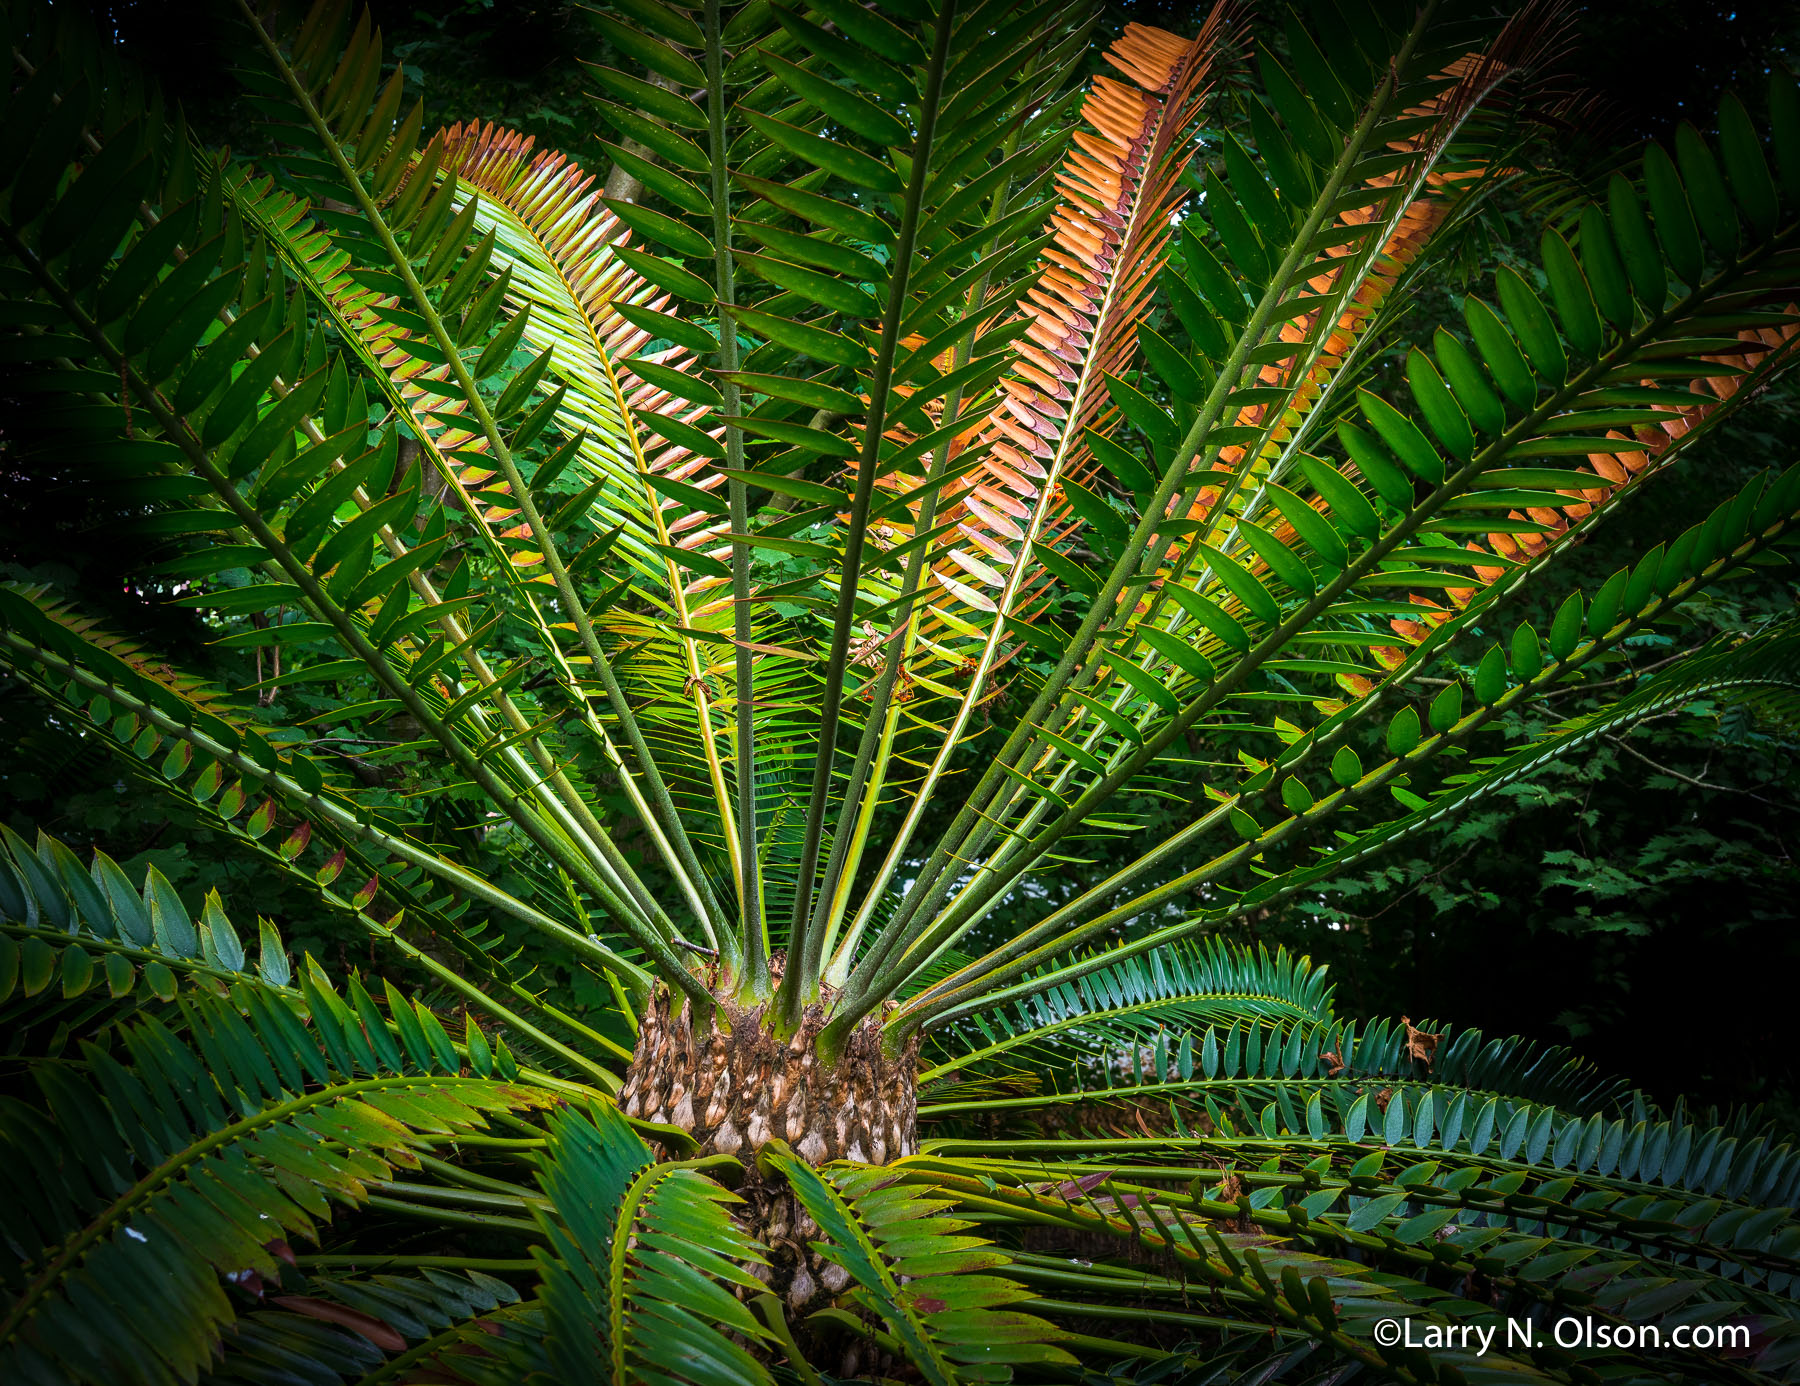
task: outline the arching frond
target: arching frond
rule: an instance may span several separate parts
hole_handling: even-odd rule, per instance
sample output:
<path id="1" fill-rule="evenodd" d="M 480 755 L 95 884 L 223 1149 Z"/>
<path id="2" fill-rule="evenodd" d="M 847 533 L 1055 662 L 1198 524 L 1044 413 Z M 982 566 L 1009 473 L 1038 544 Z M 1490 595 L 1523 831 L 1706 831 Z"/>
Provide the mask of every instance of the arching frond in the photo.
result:
<path id="1" fill-rule="evenodd" d="M 750 1267 L 762 1260 L 761 1250 L 735 1227 L 727 1210 L 737 1199 L 703 1172 L 727 1157 L 687 1164 L 660 1164 L 621 1116 L 609 1109 L 588 1116 L 570 1111 L 551 1117 L 551 1142 L 545 1154 L 544 1188 L 557 1214 L 544 1217 L 549 1249 L 540 1251 L 551 1366 L 560 1381 L 620 1386 L 652 1376 L 704 1386 L 771 1381 L 768 1371 L 729 1334 L 760 1344 L 770 1333 L 733 1294 L 759 1284 Z"/>
<path id="2" fill-rule="evenodd" d="M 1016 1064 L 1028 1053 L 1038 1056 L 1039 1065 L 1062 1071 L 1104 1054 L 1116 1044 L 1136 1046 L 1177 1028 L 1186 1029 L 1240 1016 L 1279 1029 L 1301 1021 L 1324 1023 L 1332 1019 L 1331 991 L 1323 968 L 1315 968 L 1279 948 L 1274 955 L 1215 940 L 1175 946 L 1093 972 L 1069 987 L 1035 995 L 1011 1011 L 978 1012 L 954 1032 L 933 1032 L 934 1049 L 948 1056 L 927 1064 L 920 1077 L 934 1081 L 1007 1056 Z"/>
<path id="3" fill-rule="evenodd" d="M 6 1291 L 0 1340 L 9 1377 L 128 1383 L 190 1377 L 210 1362 L 236 1312 L 218 1277 L 252 1275 L 279 1282 L 283 1238 L 316 1238 L 333 1199 L 353 1206 L 370 1201 L 400 1167 L 414 1166 L 433 1136 L 482 1128 L 494 1112 L 525 1112 L 548 1103 L 547 1093 L 522 1085 L 509 1055 L 471 1040 L 467 1055 L 482 1076 L 461 1076 L 462 1058 L 430 1012 L 393 1011 L 393 1030 L 357 981 L 346 1004 L 313 966 L 300 979 L 310 1032 L 283 997 L 248 979 L 185 1000 L 175 1029 L 153 1014 L 122 1027 L 116 1053 L 84 1041 L 79 1063 L 34 1065 L 37 1101 L 14 1105 L 3 1133 L 17 1198 L 7 1204 L 6 1239 L 23 1252 L 22 1275 Z M 149 1319 L 98 1288 L 128 1284 L 156 1288 L 160 1313 Z"/>
<path id="4" fill-rule="evenodd" d="M 923 1189 L 906 1187 L 883 1170 L 847 1170 L 828 1180 L 777 1141 L 764 1149 L 763 1163 L 787 1176 L 796 1201 L 818 1226 L 826 1286 L 834 1291 L 848 1287 L 845 1302 L 868 1318 L 838 1310 L 825 1311 L 877 1348 L 900 1351 L 933 1386 L 1011 1381 L 1013 1365 L 1073 1365 L 1075 1358 L 1055 1344 L 1061 1335 L 1038 1317 L 1009 1307 L 1031 1299 L 1017 1284 L 991 1272 L 1006 1269 L 1011 1261 L 980 1238 L 960 1235 L 974 1225 L 966 1220 L 938 1216 L 954 1204 Z"/>

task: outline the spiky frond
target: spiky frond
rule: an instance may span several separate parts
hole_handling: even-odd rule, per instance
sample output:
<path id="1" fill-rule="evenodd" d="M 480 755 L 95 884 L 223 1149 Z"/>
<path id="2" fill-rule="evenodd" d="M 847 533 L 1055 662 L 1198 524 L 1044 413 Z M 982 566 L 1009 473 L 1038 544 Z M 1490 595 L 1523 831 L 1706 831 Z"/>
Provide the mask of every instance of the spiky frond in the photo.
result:
<path id="1" fill-rule="evenodd" d="M 748 1266 L 762 1261 L 761 1251 L 734 1226 L 727 1209 L 735 1197 L 705 1174 L 705 1164 L 658 1164 L 648 1147 L 613 1110 L 590 1117 L 570 1111 L 552 1117 L 542 1185 L 558 1215 L 545 1218 L 549 1248 L 538 1253 L 544 1274 L 543 1298 L 550 1335 L 549 1356 L 558 1381 L 617 1384 L 654 1377 L 702 1385 L 769 1382 L 769 1372 L 729 1335 L 736 1334 L 757 1344 L 768 1338 L 769 1330 L 732 1294 L 758 1285 Z"/>
<path id="2" fill-rule="evenodd" d="M 174 1029 L 153 1015 L 122 1026 L 115 1053 L 84 1041 L 79 1064 L 36 1066 L 37 1101 L 13 1108 L 6 1127 L 7 1161 L 19 1197 L 8 1204 L 6 1239 L 22 1251 L 21 1277 L 7 1287 L 1 1336 L 9 1377 L 107 1382 L 153 1381 L 192 1376 L 210 1362 L 236 1312 L 219 1276 L 279 1281 L 286 1237 L 316 1238 L 334 1199 L 353 1205 L 379 1200 L 399 1167 L 415 1167 L 434 1137 L 483 1127 L 494 1112 L 529 1111 L 549 1098 L 506 1077 L 461 1076 L 461 1058 L 434 1017 L 397 1008 L 387 1021 L 358 982 L 347 1005 L 314 968 L 303 974 L 300 991 L 314 1031 L 306 1030 L 287 997 L 243 979 L 222 995 L 194 995 L 184 1001 Z M 97 1289 L 122 1283 L 156 1287 L 160 1312 L 147 1319 Z M 485 1067 L 517 1074 L 503 1052 Z"/>
<path id="3" fill-rule="evenodd" d="M 1248 1017 L 1277 1028 L 1299 1021 L 1326 1022 L 1332 1018 L 1331 991 L 1322 968 L 1313 968 L 1279 948 L 1272 957 L 1263 949 L 1253 954 L 1217 939 L 1196 944 L 1175 945 L 1092 972 L 1070 986 L 1033 996 L 1011 1009 L 976 1014 L 962 1027 L 933 1031 L 934 1046 L 948 1056 L 927 1064 L 921 1078 L 934 1081 L 1004 1057 L 1016 1064 L 1029 1053 L 1042 1067 L 1065 1068 L 1069 1055 L 1056 1056 L 1065 1045 L 1090 1054 L 1116 1043 L 1136 1045 L 1173 1027 L 1197 1025 L 1227 1017 Z"/>
<path id="4" fill-rule="evenodd" d="M 1075 1358 L 1055 1343 L 1061 1335 L 1036 1316 L 1009 1307 L 1032 1297 L 1013 1281 L 990 1272 L 1007 1269 L 1011 1260 L 980 1238 L 959 1235 L 974 1225 L 968 1220 L 939 1216 L 955 1203 L 917 1187 L 907 1187 L 882 1170 L 847 1170 L 828 1180 L 778 1141 L 765 1148 L 763 1163 L 787 1176 L 796 1200 L 818 1226 L 828 1288 L 847 1288 L 846 1309 L 826 1311 L 875 1347 L 901 1353 L 933 1386 L 1011 1381 L 1013 1365 L 1074 1365 Z"/>

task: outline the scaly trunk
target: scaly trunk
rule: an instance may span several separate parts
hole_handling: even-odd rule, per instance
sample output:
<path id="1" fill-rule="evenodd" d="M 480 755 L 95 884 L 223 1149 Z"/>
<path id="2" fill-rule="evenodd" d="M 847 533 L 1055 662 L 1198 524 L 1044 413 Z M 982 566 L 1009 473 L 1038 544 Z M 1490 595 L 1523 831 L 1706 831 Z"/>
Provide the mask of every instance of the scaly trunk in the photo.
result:
<path id="1" fill-rule="evenodd" d="M 843 1289 L 844 1274 L 807 1249 L 819 1230 L 783 1187 L 764 1181 L 756 1167 L 756 1152 L 771 1139 L 783 1139 L 806 1161 L 817 1166 L 838 1159 L 878 1164 L 916 1153 L 916 1039 L 894 1058 L 883 1055 L 879 1014 L 870 1017 L 855 1031 L 837 1063 L 827 1067 L 819 1058 L 814 1043 L 826 1020 L 825 1002 L 810 1007 L 792 1038 L 779 1041 L 771 1030 L 766 1006 L 747 1007 L 719 994 L 713 1020 L 704 1034 L 695 1034 L 688 1002 L 659 985 L 642 1017 L 635 1053 L 619 1097 L 620 1110 L 632 1117 L 682 1128 L 696 1137 L 701 1154 L 732 1153 L 745 1163 L 743 1221 L 771 1251 L 770 1286 L 798 1311 L 816 1306 L 818 1299 Z"/>

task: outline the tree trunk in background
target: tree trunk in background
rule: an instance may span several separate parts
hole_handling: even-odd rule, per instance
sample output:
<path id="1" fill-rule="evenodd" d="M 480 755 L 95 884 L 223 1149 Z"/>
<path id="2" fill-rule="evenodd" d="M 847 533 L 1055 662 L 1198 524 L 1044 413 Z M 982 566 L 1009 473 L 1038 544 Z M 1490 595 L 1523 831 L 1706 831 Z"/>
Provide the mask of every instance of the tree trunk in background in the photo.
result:
<path id="1" fill-rule="evenodd" d="M 603 194 L 605 198 L 633 202 L 638 201 L 643 191 L 642 181 L 615 162 L 610 169 L 604 184 Z M 638 158 L 654 162 L 657 157 L 650 148 L 630 138 L 621 136 L 620 148 Z M 659 73 L 649 72 L 646 77 L 650 83 L 671 91 L 679 91 L 674 81 Z M 640 116 L 660 126 L 666 126 L 667 122 L 659 119 L 647 112 L 639 111 Z"/>

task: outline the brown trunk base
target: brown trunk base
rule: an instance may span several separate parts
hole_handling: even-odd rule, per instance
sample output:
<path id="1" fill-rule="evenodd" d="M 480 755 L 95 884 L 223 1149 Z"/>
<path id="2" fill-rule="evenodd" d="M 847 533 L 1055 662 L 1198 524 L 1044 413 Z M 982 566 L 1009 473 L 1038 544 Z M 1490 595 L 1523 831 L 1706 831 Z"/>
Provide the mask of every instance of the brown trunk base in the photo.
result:
<path id="1" fill-rule="evenodd" d="M 707 1031 L 696 1034 L 688 1002 L 659 986 L 642 1017 L 634 1056 L 618 1100 L 625 1115 L 686 1130 L 695 1137 L 701 1154 L 732 1153 L 745 1163 L 740 1220 L 769 1249 L 768 1285 L 796 1311 L 808 1311 L 846 1287 L 847 1276 L 808 1248 L 820 1230 L 779 1180 L 764 1179 L 756 1167 L 757 1152 L 772 1139 L 785 1140 L 801 1158 L 816 1166 L 837 1160 L 882 1164 L 916 1152 L 916 1040 L 892 1060 L 883 1054 L 879 1015 L 869 1017 L 855 1030 L 837 1063 L 828 1067 L 819 1058 L 814 1044 L 826 1021 L 825 1002 L 810 1007 L 793 1037 L 780 1042 L 769 1029 L 766 1006 L 747 1007 L 721 995 Z"/>

